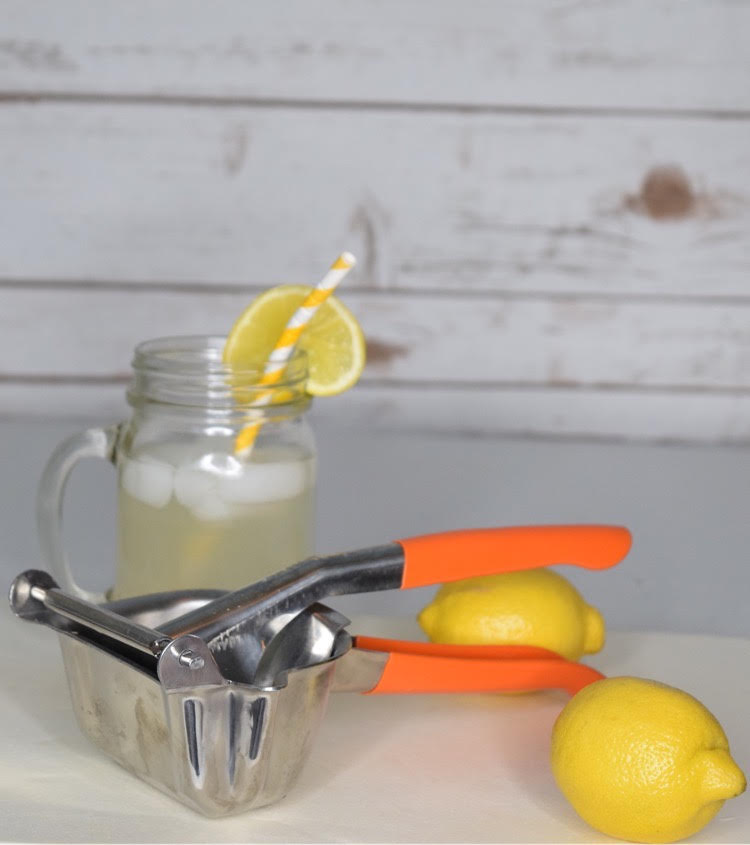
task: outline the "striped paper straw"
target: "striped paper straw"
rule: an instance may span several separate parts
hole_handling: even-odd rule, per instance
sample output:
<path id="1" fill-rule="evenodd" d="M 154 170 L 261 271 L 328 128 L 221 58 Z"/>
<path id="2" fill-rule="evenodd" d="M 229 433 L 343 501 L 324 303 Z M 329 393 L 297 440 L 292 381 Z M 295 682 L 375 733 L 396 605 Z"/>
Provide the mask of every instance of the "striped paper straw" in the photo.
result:
<path id="1" fill-rule="evenodd" d="M 264 368 L 263 375 L 259 382 L 260 386 L 277 384 L 281 379 L 288 363 L 293 354 L 300 336 L 316 312 L 356 263 L 356 259 L 350 252 L 343 252 L 333 263 L 326 274 L 293 314 L 278 340 Z M 235 453 L 245 458 L 249 456 L 262 423 L 255 423 L 244 427 L 236 437 L 234 449 Z M 270 404 L 274 391 L 270 389 L 261 393 L 252 404 L 260 407 Z"/>

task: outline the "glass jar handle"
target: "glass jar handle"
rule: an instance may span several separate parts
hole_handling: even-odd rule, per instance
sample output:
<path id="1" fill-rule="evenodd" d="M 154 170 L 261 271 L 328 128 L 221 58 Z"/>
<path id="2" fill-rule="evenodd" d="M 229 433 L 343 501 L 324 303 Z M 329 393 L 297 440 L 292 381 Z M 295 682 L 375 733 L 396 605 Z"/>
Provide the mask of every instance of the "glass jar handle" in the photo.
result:
<path id="1" fill-rule="evenodd" d="M 83 589 L 75 582 L 63 543 L 62 524 L 63 496 L 70 472 L 80 459 L 87 457 L 99 457 L 114 462 L 121 425 L 117 424 L 106 428 L 92 428 L 71 436 L 60 443 L 48 460 L 39 483 L 37 502 L 37 526 L 42 553 L 51 572 L 63 589 L 78 597 L 91 602 L 100 603 L 107 600 L 106 594 Z"/>

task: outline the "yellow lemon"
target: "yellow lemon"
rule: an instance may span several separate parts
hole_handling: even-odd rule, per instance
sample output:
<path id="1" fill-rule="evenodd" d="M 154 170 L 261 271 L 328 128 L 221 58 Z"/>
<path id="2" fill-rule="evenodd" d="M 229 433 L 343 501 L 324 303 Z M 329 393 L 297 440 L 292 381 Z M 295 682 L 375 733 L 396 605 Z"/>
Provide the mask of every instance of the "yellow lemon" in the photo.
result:
<path id="1" fill-rule="evenodd" d="M 462 644 L 532 645 L 549 649 L 575 661 L 584 653 L 595 653 L 603 647 L 605 636 L 605 623 L 599 611 L 585 603 L 576 589 L 562 576 L 545 568 L 466 579 L 443 585 L 431 603 L 420 612 L 418 621 L 430 640 L 441 643 Z"/>
<path id="2" fill-rule="evenodd" d="M 725 801 L 745 791 L 745 776 L 730 756 L 727 738 L 716 718 L 698 701 L 684 691 L 653 681 L 630 677 L 604 679 L 587 686 L 569 701 L 554 725 L 550 760 L 557 783 L 578 814 L 593 827 L 609 836 L 643 842 L 673 842 L 689 836 L 701 829 L 714 817 Z"/>
<path id="3" fill-rule="evenodd" d="M 341 301 L 331 295 L 319 308 L 301 334 L 296 347 L 306 351 L 309 375 L 305 390 L 312 396 L 329 396 L 343 392 L 355 384 L 363 371 L 366 357 L 364 336 L 357 320 Z M 311 291 L 310 287 L 295 285 L 284 285 L 268 289 L 255 298 L 235 322 L 226 340 L 223 355 L 224 363 L 241 368 L 261 368 L 268 358 L 289 319 Z"/>

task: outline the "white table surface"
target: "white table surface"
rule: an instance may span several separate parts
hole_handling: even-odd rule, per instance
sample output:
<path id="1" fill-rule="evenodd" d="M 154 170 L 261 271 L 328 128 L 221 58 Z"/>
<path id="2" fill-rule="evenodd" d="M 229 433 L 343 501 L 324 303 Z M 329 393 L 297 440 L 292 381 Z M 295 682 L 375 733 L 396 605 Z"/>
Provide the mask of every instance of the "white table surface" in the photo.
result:
<path id="1" fill-rule="evenodd" d="M 229 819 L 207 820 L 141 782 L 99 753 L 78 730 L 69 702 L 55 633 L 16 619 L 4 608 L 0 613 L 0 638 L 6 648 L 3 663 L 6 681 L 0 694 L 0 814 L 4 841 L 39 842 L 610 842 L 580 820 L 557 791 L 548 763 L 549 731 L 567 696 L 557 691 L 527 695 L 368 696 L 334 693 L 312 754 L 297 784 L 282 802 Z M 736 761 L 750 770 L 750 672 L 750 640 L 673 634 L 614 633 L 603 652 L 590 661 L 608 675 L 629 674 L 655 678 L 693 693 L 713 711 L 726 730 Z M 727 802 L 716 819 L 692 842 L 750 842 L 750 795 Z M 404 636 L 416 633 L 413 621 L 364 618 L 353 630 Z"/>

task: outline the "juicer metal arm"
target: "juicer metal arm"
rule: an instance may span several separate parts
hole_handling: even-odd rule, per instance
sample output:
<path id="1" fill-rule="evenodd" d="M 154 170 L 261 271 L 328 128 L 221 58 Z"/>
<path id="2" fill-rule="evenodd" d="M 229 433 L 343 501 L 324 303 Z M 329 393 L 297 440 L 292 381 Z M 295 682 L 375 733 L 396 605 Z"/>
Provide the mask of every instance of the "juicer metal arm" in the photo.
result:
<path id="1" fill-rule="evenodd" d="M 172 638 L 158 631 L 137 623 L 104 607 L 98 606 L 61 590 L 49 574 L 40 570 L 28 570 L 15 577 L 10 589 L 9 598 L 13 612 L 23 619 L 45 625 L 74 636 L 83 636 L 89 641 L 98 642 L 101 634 L 108 649 L 126 655 L 128 649 L 148 656 L 143 665 L 154 671 L 166 692 L 208 685 L 222 685 L 225 681 L 207 645 L 198 637 L 190 635 Z M 118 649 L 118 644 L 127 648 Z M 69 627 L 66 620 L 73 622 Z"/>
<path id="2" fill-rule="evenodd" d="M 390 544 L 323 557 L 312 557 L 257 582 L 225 595 L 204 606 L 161 625 L 162 633 L 175 637 L 190 633 L 199 635 L 206 643 L 227 634 L 240 625 L 246 628 L 250 620 L 254 629 L 260 633 L 266 622 L 278 616 L 297 612 L 317 601 L 332 596 L 401 588 L 404 565 L 404 551 L 399 543 Z"/>
<path id="3" fill-rule="evenodd" d="M 282 615 L 298 612 L 312 603 L 330 596 L 423 586 L 476 576 L 502 573 L 559 564 L 570 564 L 592 569 L 605 569 L 618 563 L 629 551 L 631 538 L 627 529 L 617 526 L 595 525 L 553 525 L 494 528 L 446 532 L 418 537 L 326 557 L 313 557 L 214 601 L 163 626 L 163 631 L 171 636 L 194 633 L 208 642 L 229 636 L 241 626 L 244 631 L 252 630 L 260 641 L 269 635 L 269 622 Z"/>
<path id="4" fill-rule="evenodd" d="M 169 637 L 85 600 L 70 596 L 59 588 L 55 580 L 46 572 L 39 570 L 28 570 L 15 578 L 11 586 L 9 598 L 14 613 L 24 619 L 49 624 L 54 621 L 52 617 L 56 614 L 79 624 L 90 630 L 149 655 L 158 657 L 170 641 Z"/>

